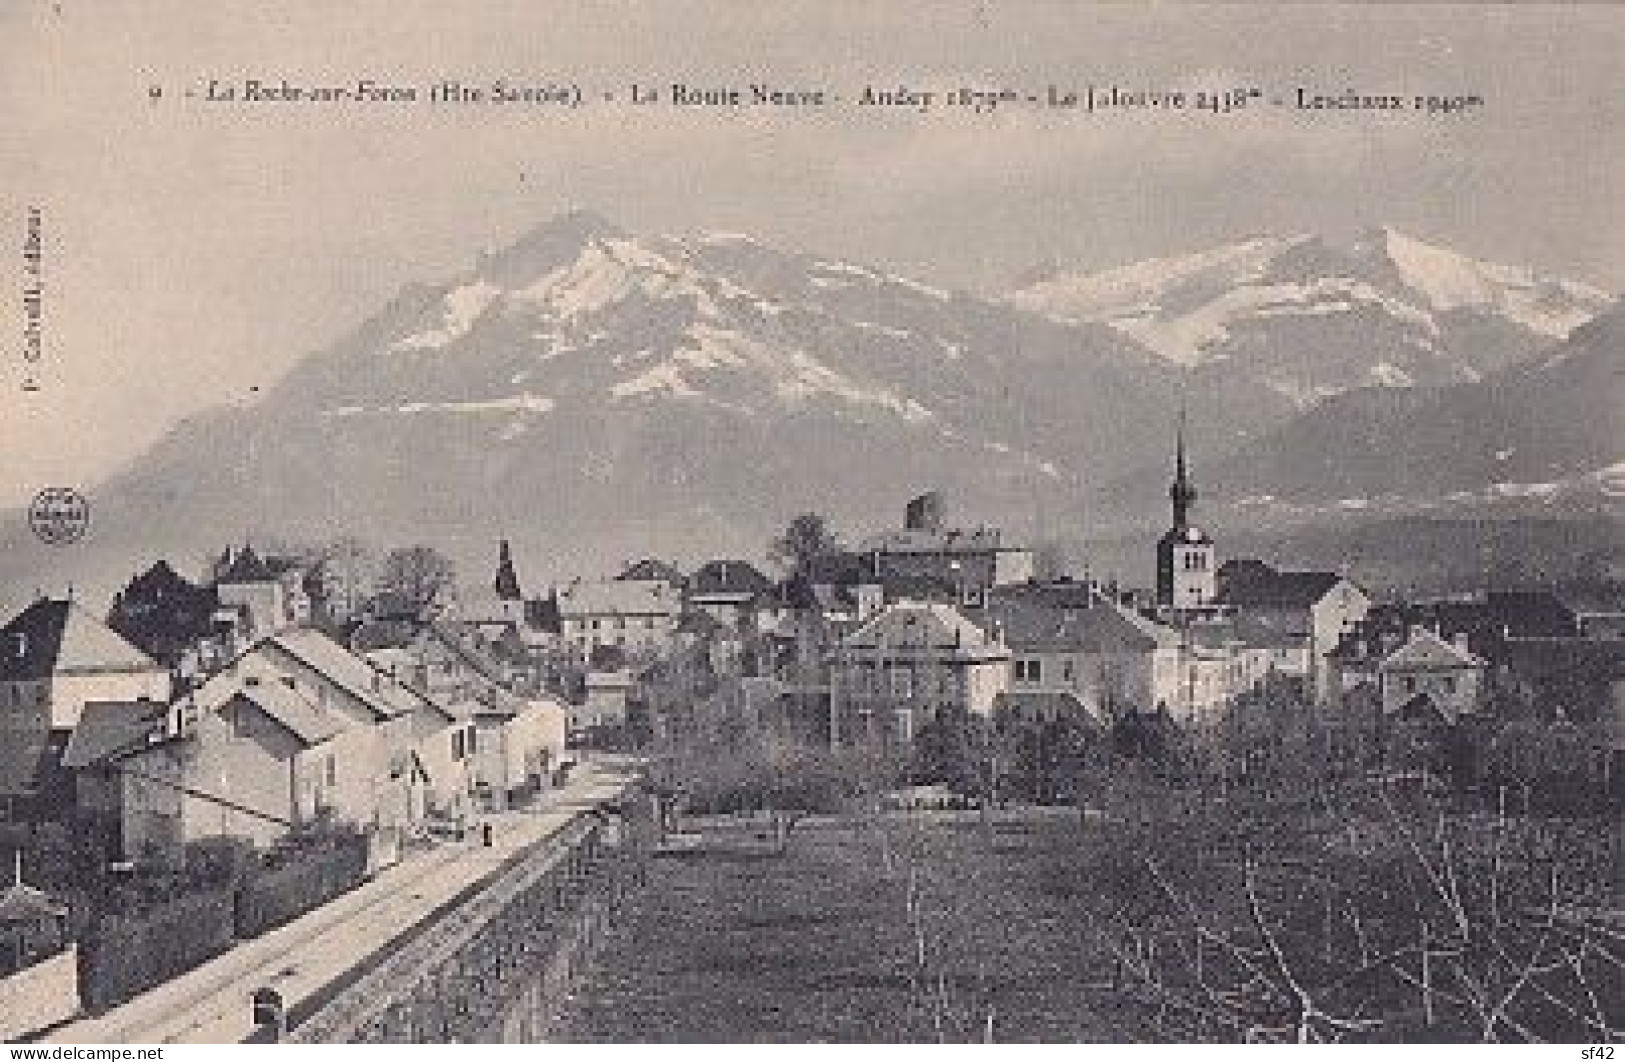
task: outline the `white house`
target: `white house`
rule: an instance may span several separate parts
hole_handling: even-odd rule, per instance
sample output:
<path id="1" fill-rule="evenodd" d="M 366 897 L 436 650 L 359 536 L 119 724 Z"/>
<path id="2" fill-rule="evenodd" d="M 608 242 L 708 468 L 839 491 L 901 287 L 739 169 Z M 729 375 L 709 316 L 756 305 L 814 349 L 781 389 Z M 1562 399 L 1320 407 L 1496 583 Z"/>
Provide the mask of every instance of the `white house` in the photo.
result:
<path id="1" fill-rule="evenodd" d="M 992 714 L 997 696 L 1008 686 L 1010 652 L 1000 636 L 983 629 L 950 604 L 901 602 L 891 605 L 837 643 L 830 662 L 831 742 L 843 745 L 878 737 L 910 742 L 920 725 L 946 709 L 986 717 Z"/>

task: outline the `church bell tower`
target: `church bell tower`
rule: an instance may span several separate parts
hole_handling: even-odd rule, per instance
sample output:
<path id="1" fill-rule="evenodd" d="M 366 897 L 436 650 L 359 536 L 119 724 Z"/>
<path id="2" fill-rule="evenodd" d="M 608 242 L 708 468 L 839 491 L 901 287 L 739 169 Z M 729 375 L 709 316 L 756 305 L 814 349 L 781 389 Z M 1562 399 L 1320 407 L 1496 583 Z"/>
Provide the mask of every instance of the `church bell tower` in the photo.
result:
<path id="1" fill-rule="evenodd" d="M 1186 451 L 1185 413 L 1182 406 L 1176 431 L 1175 472 L 1168 491 L 1171 504 L 1172 524 L 1159 541 L 1157 549 L 1157 604 L 1163 609 L 1175 611 L 1197 609 L 1212 603 L 1217 596 L 1217 575 L 1216 552 L 1212 538 L 1191 522 L 1191 514 L 1197 499 L 1197 491 L 1189 475 Z"/>

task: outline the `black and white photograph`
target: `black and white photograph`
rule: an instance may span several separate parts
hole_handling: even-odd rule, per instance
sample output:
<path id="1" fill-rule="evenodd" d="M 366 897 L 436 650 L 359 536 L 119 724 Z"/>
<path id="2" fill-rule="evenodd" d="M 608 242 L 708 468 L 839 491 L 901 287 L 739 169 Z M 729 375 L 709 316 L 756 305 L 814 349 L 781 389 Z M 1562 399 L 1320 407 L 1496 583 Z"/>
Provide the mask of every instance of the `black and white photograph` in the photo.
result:
<path id="1" fill-rule="evenodd" d="M 1548 1044 L 1602 1062 L 1625 1042 L 1625 102 L 1625 6 L 1559 3 L 1086 3 L 1075 0 L 219 0 L 14 0 L 0 5 L 0 1039 L 9 1058 L 186 1059 L 193 1044 L 1170 1044 Z"/>

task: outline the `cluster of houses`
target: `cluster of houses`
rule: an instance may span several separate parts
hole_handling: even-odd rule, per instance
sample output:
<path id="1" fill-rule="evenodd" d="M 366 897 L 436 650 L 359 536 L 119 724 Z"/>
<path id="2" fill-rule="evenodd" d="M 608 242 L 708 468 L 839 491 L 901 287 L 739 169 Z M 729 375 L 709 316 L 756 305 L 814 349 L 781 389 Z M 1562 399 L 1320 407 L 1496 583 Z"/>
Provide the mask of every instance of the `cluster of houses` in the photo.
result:
<path id="1" fill-rule="evenodd" d="M 1145 593 L 1068 577 L 1038 578 L 1035 553 L 992 528 L 954 528 L 939 494 L 926 494 L 908 503 L 902 529 L 877 533 L 846 549 L 808 558 L 777 582 L 742 560 L 711 560 L 686 577 L 669 562 L 641 560 L 612 580 L 564 587 L 531 613 L 549 617 L 553 648 L 585 669 L 577 720 L 590 728 L 623 725 L 637 717 L 657 741 L 711 740 L 731 732 L 785 727 L 830 744 L 909 741 L 944 712 L 1016 725 L 1064 722 L 1102 730 L 1128 713 L 1158 713 L 1187 728 L 1220 723 L 1237 703 L 1268 688 L 1329 718 L 1377 730 L 1406 727 L 1435 735 L 1499 712 L 1513 696 L 1525 718 L 1583 721 L 1612 744 L 1600 749 L 1617 779 L 1625 728 L 1625 599 L 1555 590 L 1492 592 L 1436 601 L 1381 602 L 1341 572 L 1280 569 L 1257 559 L 1221 559 L 1214 538 L 1191 520 L 1197 496 L 1180 439 L 1169 494 L 1173 519 L 1155 549 L 1155 589 Z"/>
<path id="2" fill-rule="evenodd" d="M 1183 727 L 1215 723 L 1248 694 L 1289 689 L 1295 702 L 1336 717 L 1443 732 L 1514 702 L 1527 718 L 1576 719 L 1611 732 L 1610 767 L 1617 779 L 1625 726 L 1625 601 L 1540 590 L 1418 602 L 1379 601 L 1338 571 L 1284 571 L 1257 559 L 1220 559 L 1215 539 L 1191 520 L 1197 497 L 1180 438 L 1170 492 L 1172 522 L 1155 547 L 1155 590 L 1143 592 L 1062 576 L 1039 578 L 1036 554 L 994 528 L 953 528 L 935 492 L 908 502 L 902 527 L 803 560 L 776 580 L 745 559 L 711 559 L 687 573 L 662 559 L 642 559 L 612 578 L 576 581 L 527 598 L 504 542 L 489 590 L 444 609 L 402 605 L 386 593 L 338 618 L 314 605 L 309 567 L 241 548 L 226 551 L 199 584 L 160 561 L 125 587 L 104 623 L 75 600 L 40 598 L 0 628 L 0 822 L 69 818 L 105 839 L 112 860 L 168 859 L 196 838 L 236 835 L 263 844 L 322 819 L 347 822 L 367 832 L 379 863 L 392 859 L 407 838 L 506 804 L 556 778 L 569 746 L 705 743 L 768 729 L 818 743 L 909 742 L 943 713 L 1021 727 L 1062 723 L 1102 731 L 1128 714 L 1155 713 Z"/>
<path id="3" fill-rule="evenodd" d="M 0 821 L 16 829 L 55 821 L 100 841 L 111 864 L 174 863 L 190 842 L 220 836 L 265 846 L 321 823 L 342 824 L 365 834 L 374 867 L 395 861 L 407 840 L 438 831 L 464 831 L 476 814 L 553 783 L 564 761 L 567 714 L 560 701 L 515 686 L 479 627 L 415 615 L 379 616 L 342 633 L 313 624 L 310 596 L 299 568 L 244 547 L 223 557 L 209 586 L 193 584 L 161 560 L 120 593 L 106 622 L 71 598 L 40 597 L 0 627 Z"/>

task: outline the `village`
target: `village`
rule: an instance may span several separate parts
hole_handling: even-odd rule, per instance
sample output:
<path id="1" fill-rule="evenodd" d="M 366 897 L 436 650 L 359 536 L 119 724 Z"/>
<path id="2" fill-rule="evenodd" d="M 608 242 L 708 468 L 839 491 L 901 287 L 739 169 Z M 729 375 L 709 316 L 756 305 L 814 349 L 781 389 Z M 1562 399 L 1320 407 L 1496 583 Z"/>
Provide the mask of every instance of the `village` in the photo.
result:
<path id="1" fill-rule="evenodd" d="M 427 545 L 394 549 L 362 583 L 354 542 L 313 556 L 246 542 L 226 547 L 195 580 L 163 560 L 134 576 L 109 606 L 44 593 L 0 628 L 0 835 L 12 880 L 0 897 L 0 974 L 9 1038 L 131 998 L 240 940 L 290 920 L 435 847 L 491 845 L 493 824 L 558 790 L 597 755 L 635 756 L 664 805 L 662 826 L 680 836 L 682 815 L 743 811 L 836 812 L 857 798 L 895 809 L 1090 805 L 1130 760 L 1166 778 L 1203 776 L 1237 789 L 1374 775 L 1421 791 L 1494 792 L 1529 814 L 1590 814 L 1619 802 L 1625 724 L 1625 605 L 1594 587 L 1492 588 L 1429 601 L 1382 597 L 1341 572 L 1293 570 L 1233 557 L 1195 521 L 1197 496 L 1181 433 L 1175 448 L 1169 529 L 1146 552 L 1155 585 L 1140 590 L 1064 571 L 996 527 L 956 528 L 938 492 L 909 500 L 900 526 L 845 545 L 816 513 L 798 516 L 769 548 L 771 576 L 750 559 L 714 558 L 686 573 L 658 557 L 528 595 L 507 542 L 495 543 L 491 580 L 461 592 L 448 562 Z M 187 908 L 143 927 L 143 911 L 225 882 L 235 891 L 221 925 Z"/>

